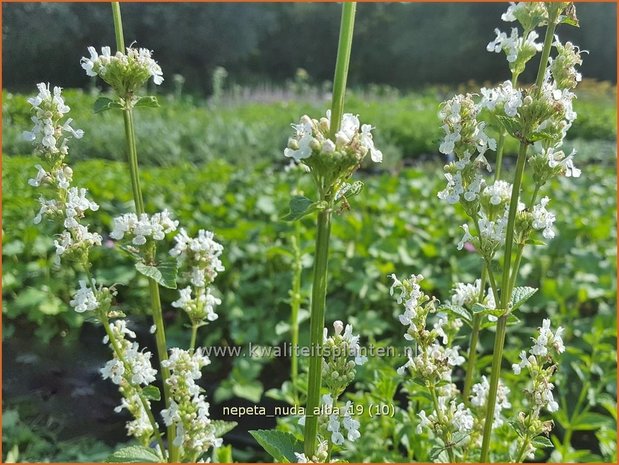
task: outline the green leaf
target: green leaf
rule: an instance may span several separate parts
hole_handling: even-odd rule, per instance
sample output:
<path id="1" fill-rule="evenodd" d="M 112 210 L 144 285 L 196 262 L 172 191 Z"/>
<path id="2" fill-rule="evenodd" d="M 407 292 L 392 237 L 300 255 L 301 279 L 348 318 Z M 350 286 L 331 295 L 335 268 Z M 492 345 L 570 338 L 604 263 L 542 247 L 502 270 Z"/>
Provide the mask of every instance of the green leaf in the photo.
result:
<path id="1" fill-rule="evenodd" d="M 161 395 L 159 389 L 155 386 L 150 385 L 145 387 L 144 387 L 142 391 L 147 399 L 149 400 L 158 401 L 161 399 Z"/>
<path id="2" fill-rule="evenodd" d="M 141 261 L 135 264 L 136 270 L 142 274 L 152 279 L 162 286 L 171 289 L 176 289 L 177 287 L 176 281 L 177 275 L 177 263 L 175 259 L 169 259 L 171 260 L 166 260 L 160 263 L 156 266 L 147 265 Z"/>
<path id="3" fill-rule="evenodd" d="M 535 447 L 540 448 L 554 447 L 553 443 L 550 440 L 550 439 L 545 436 L 536 436 L 532 441 L 532 443 Z"/>
<path id="4" fill-rule="evenodd" d="M 530 142 L 536 142 L 542 140 L 552 139 L 556 136 L 551 133 L 544 131 L 539 131 L 528 135 L 526 139 Z"/>
<path id="5" fill-rule="evenodd" d="M 231 444 L 226 446 L 220 447 L 215 450 L 215 463 L 233 463 L 232 448 Z"/>
<path id="6" fill-rule="evenodd" d="M 94 102 L 93 109 L 94 113 L 99 113 L 114 108 L 122 108 L 122 105 L 116 101 L 107 97 L 100 97 Z"/>
<path id="7" fill-rule="evenodd" d="M 134 107 L 157 108 L 160 106 L 156 97 L 154 96 L 145 96 L 143 97 L 139 97 L 135 103 L 134 102 Z"/>
<path id="8" fill-rule="evenodd" d="M 526 239 L 526 244 L 529 245 L 538 246 L 542 246 L 546 245 L 546 242 L 536 239 L 528 239 L 527 241 Z"/>
<path id="9" fill-rule="evenodd" d="M 314 202 L 309 198 L 302 196 L 295 196 L 290 200 L 289 207 L 289 212 L 281 219 L 284 221 L 295 221 L 320 209 L 324 209 L 326 206 L 326 202 Z"/>
<path id="10" fill-rule="evenodd" d="M 511 300 L 511 311 L 514 311 L 522 305 L 531 297 L 536 293 L 538 289 L 530 287 L 524 286 L 522 287 L 516 287 L 513 292 Z"/>
<path id="11" fill-rule="evenodd" d="M 255 382 L 256 383 L 240 384 L 236 383 L 232 385 L 232 390 L 233 394 L 241 398 L 246 399 L 252 402 L 256 403 L 260 401 L 263 391 L 263 387 L 261 383 Z"/>
<path id="12" fill-rule="evenodd" d="M 597 430 L 604 426 L 612 424 L 612 419 L 605 415 L 599 413 L 591 412 L 585 412 L 578 417 L 572 426 L 573 429 L 578 431 Z"/>
<path id="13" fill-rule="evenodd" d="M 463 307 L 458 305 L 450 304 L 452 303 L 448 303 L 439 306 L 438 311 L 446 311 L 451 312 L 463 318 L 469 325 L 472 319 L 470 312 Z"/>
<path id="14" fill-rule="evenodd" d="M 496 117 L 500 123 L 509 134 L 518 139 L 521 139 L 521 128 L 519 123 L 516 119 L 509 117 L 500 115 Z"/>
<path id="15" fill-rule="evenodd" d="M 115 452 L 104 461 L 107 463 L 161 463 L 163 459 L 152 449 L 142 446 L 138 446 L 136 445 L 123 448 Z"/>
<path id="16" fill-rule="evenodd" d="M 239 424 L 233 421 L 213 420 L 212 423 L 216 432 L 214 433 L 216 437 L 221 437 L 227 433 L 235 428 Z"/>
<path id="17" fill-rule="evenodd" d="M 280 462 L 285 462 L 296 463 L 297 459 L 294 452 L 301 452 L 303 447 L 301 442 L 296 439 L 291 433 L 271 430 L 254 430 L 249 432 L 254 438 L 264 449 L 268 453 L 272 456 L 275 461 Z"/>
<path id="18" fill-rule="evenodd" d="M 479 303 L 475 303 L 472 308 L 473 315 L 474 314 L 486 314 L 491 309 L 484 305 Z"/>

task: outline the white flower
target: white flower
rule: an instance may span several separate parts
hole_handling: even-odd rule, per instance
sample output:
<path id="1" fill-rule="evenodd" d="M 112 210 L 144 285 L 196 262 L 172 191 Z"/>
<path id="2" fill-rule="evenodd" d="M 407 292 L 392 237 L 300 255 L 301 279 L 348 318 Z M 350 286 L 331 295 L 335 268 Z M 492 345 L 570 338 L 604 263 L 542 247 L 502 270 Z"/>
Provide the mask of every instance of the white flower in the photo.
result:
<path id="1" fill-rule="evenodd" d="M 118 52 L 114 55 L 111 54 L 110 47 L 106 46 L 101 48 L 101 55 L 99 55 L 94 47 L 89 46 L 88 51 L 91 57 L 81 57 L 81 65 L 87 75 L 93 77 L 98 75 L 104 80 L 112 85 L 118 80 L 124 79 L 128 80 L 135 77 L 141 78 L 142 72 L 153 78 L 153 82 L 159 86 L 164 80 L 161 68 L 153 58 L 150 50 L 143 48 L 138 49 L 130 47 L 126 47 L 126 53 Z M 120 74 L 120 76 L 113 76 L 114 72 Z M 142 84 L 144 79 L 139 79 L 143 81 L 136 84 Z"/>
<path id="2" fill-rule="evenodd" d="M 115 384 L 119 385 L 121 383 L 123 375 L 125 372 L 124 364 L 115 358 L 106 363 L 106 364 L 100 371 L 104 380 L 109 378 Z"/>
<path id="3" fill-rule="evenodd" d="M 503 204 L 507 202 L 511 199 L 512 189 L 512 184 L 502 180 L 497 180 L 492 184 L 484 188 L 482 195 L 485 197 L 489 198 L 490 204 L 497 206 Z"/>
<path id="4" fill-rule="evenodd" d="M 522 369 L 531 366 L 531 362 L 529 360 L 527 356 L 526 351 L 521 351 L 519 356 L 520 358 L 520 362 L 512 365 L 512 368 L 515 374 L 518 375 L 520 374 Z"/>
<path id="5" fill-rule="evenodd" d="M 495 427 L 500 427 L 503 423 L 503 419 L 501 413 L 503 409 L 511 408 L 511 404 L 509 401 L 508 396 L 511 390 L 507 387 L 499 379 L 495 404 L 495 409 L 493 425 Z M 489 390 L 490 386 L 487 377 L 483 375 L 481 383 L 474 384 L 471 389 L 472 393 L 470 398 L 471 404 L 476 407 L 485 408 L 487 404 Z"/>
<path id="6" fill-rule="evenodd" d="M 547 210 L 546 207 L 549 202 L 548 196 L 541 199 L 540 203 L 534 206 L 532 211 L 533 219 L 532 227 L 538 230 L 543 230 L 543 236 L 547 239 L 551 239 L 555 237 L 555 233 L 553 229 L 553 225 L 556 219 L 555 215 Z"/>
<path id="7" fill-rule="evenodd" d="M 474 425 L 474 418 L 471 413 L 469 409 L 465 407 L 463 403 L 458 404 L 454 411 L 454 406 L 455 402 L 453 400 L 451 403 L 451 409 L 453 410 L 453 414 L 452 423 L 457 431 L 468 432 L 472 430 Z"/>
<path id="8" fill-rule="evenodd" d="M 432 423 L 424 410 L 421 410 L 417 415 L 420 419 L 420 421 L 417 426 L 416 428 L 416 432 L 417 434 L 421 434 L 423 432 L 423 428 L 427 427 L 432 425 Z"/>
<path id="9" fill-rule="evenodd" d="M 360 143 L 369 150 L 372 161 L 378 163 L 382 162 L 383 158 L 383 155 L 381 151 L 375 148 L 372 133 L 371 135 L 371 130 L 374 129 L 371 125 L 365 124 L 364 123 L 361 127 Z"/>
<path id="10" fill-rule="evenodd" d="M 178 221 L 172 220 L 168 211 L 164 210 L 151 216 L 145 213 L 141 214 L 138 219 L 137 214 L 129 213 L 114 218 L 113 229 L 109 236 L 116 240 L 122 240 L 125 235 L 133 236 L 132 244 L 140 246 L 146 243 L 147 238 L 151 238 L 154 240 L 163 240 L 166 234 L 175 231 L 178 225 Z"/>
<path id="11" fill-rule="evenodd" d="M 347 401 L 345 409 L 346 413 L 345 413 L 342 424 L 347 431 L 347 438 L 350 442 L 360 438 L 360 434 L 359 430 L 360 426 L 360 422 L 354 419 L 350 414 L 352 410 L 352 401 Z"/>
<path id="12" fill-rule="evenodd" d="M 73 299 L 68 303 L 73 307 L 76 312 L 81 313 L 88 311 L 92 311 L 98 309 L 99 303 L 92 289 L 88 286 L 84 280 L 80 280 L 79 283 L 80 288 L 75 292 Z"/>

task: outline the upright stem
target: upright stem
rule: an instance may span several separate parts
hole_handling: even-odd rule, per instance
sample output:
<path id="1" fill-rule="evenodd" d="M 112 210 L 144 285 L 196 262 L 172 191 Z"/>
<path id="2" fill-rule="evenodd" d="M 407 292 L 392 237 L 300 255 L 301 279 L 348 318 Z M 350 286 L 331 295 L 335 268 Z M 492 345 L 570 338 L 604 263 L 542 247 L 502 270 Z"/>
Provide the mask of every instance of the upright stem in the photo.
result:
<path id="1" fill-rule="evenodd" d="M 334 83 L 331 112 L 331 119 L 330 135 L 333 140 L 340 127 L 343 111 L 346 87 L 352 44 L 356 6 L 356 2 L 343 2 L 339 39 L 334 79 Z"/>
<path id="2" fill-rule="evenodd" d="M 120 2 L 111 2 L 113 17 L 115 33 L 116 43 L 118 51 L 125 53 L 125 46 L 120 7 Z"/>
<path id="3" fill-rule="evenodd" d="M 314 414 L 319 405 L 321 384 L 323 327 L 324 329 L 327 282 L 327 272 L 330 228 L 331 230 L 332 199 L 326 197 L 327 186 L 322 186 L 318 183 L 321 201 L 327 201 L 328 207 L 318 213 L 314 271 L 310 315 L 310 348 L 311 352 L 308 379 L 308 392 L 306 408 L 306 420 L 304 434 L 304 450 L 307 457 L 311 458 L 315 456 L 318 425 L 318 416 Z M 345 92 L 351 51 L 356 7 L 356 3 L 352 2 L 342 4 L 342 14 L 334 80 L 333 98 L 332 102 L 330 135 L 333 139 L 340 126 L 343 113 Z"/>
<path id="4" fill-rule="evenodd" d="M 322 360 L 321 350 L 322 346 L 325 317 L 329 240 L 331 225 L 331 211 L 329 207 L 318 214 L 315 259 L 311 305 L 310 326 L 310 358 L 306 415 L 304 438 L 304 448 L 306 456 L 314 458 L 316 447 L 317 437 L 318 417 L 314 412 L 319 406 L 321 382 Z"/>
<path id="5" fill-rule="evenodd" d="M 502 357 L 506 331 L 507 315 L 498 318 L 493 354 L 493 359 L 488 396 L 487 408 L 485 417 L 483 437 L 480 461 L 487 464 L 495 409 L 496 398 L 501 369 Z M 508 289 L 510 273 L 510 268 L 514 231 L 514 226 L 518 203 L 521 183 L 526 159 L 527 143 L 522 142 L 519 150 L 508 218 L 501 290 L 501 301 L 498 308 L 506 309 L 511 297 L 511 289 Z"/>
<path id="6" fill-rule="evenodd" d="M 478 313 L 473 315 L 472 329 L 469 347 L 465 379 L 463 391 L 463 396 L 464 402 L 468 405 L 473 376 L 475 369 L 477 354 L 477 347 L 481 322 L 481 317 Z M 484 262 L 480 282 L 480 290 L 478 298 L 479 303 L 483 301 L 485 292 L 485 284 L 487 272 L 487 268 Z"/>
<path id="7" fill-rule="evenodd" d="M 501 288 L 501 294 L 500 309 L 507 309 L 514 287 L 510 285 L 511 268 L 515 220 L 519 199 L 520 190 L 525 166 L 528 143 L 524 142 L 520 144 L 508 216 Z M 480 462 L 488 463 L 489 451 L 496 400 L 501 369 L 503 349 L 505 340 L 507 320 L 508 316 L 504 315 L 498 318 L 493 355 L 493 360 L 484 426 Z M 549 4 L 549 15 L 548 26 L 546 30 L 543 48 L 536 81 L 535 97 L 540 97 L 542 86 L 556 28 L 560 5 L 555 4 Z"/>
<path id="8" fill-rule="evenodd" d="M 170 405 L 170 396 L 168 381 L 170 375 L 169 369 L 160 363 L 168 359 L 166 338 L 158 283 L 149 278 L 149 287 L 153 320 L 156 327 L 155 335 L 157 350 L 162 378 L 165 405 L 168 409 Z M 145 212 L 143 198 L 140 183 L 137 150 L 133 114 L 131 108 L 125 108 L 123 113 L 128 156 L 128 163 L 136 212 L 139 216 Z M 120 6 L 118 2 L 112 2 L 112 7 L 117 49 L 124 52 L 124 41 Z M 167 428 L 168 434 L 169 462 L 178 462 L 178 449 L 173 443 L 176 436 L 176 427 L 172 425 Z"/>
<path id="9" fill-rule="evenodd" d="M 300 242 L 301 224 L 298 220 L 295 224 L 295 233 L 292 239 L 292 246 L 294 255 L 293 278 L 291 293 L 291 343 L 292 347 L 291 360 L 291 380 L 293 387 L 293 395 L 295 404 L 298 403 L 298 362 L 297 351 L 299 336 L 299 325 L 298 318 L 301 302 L 301 278 L 302 268 Z"/>

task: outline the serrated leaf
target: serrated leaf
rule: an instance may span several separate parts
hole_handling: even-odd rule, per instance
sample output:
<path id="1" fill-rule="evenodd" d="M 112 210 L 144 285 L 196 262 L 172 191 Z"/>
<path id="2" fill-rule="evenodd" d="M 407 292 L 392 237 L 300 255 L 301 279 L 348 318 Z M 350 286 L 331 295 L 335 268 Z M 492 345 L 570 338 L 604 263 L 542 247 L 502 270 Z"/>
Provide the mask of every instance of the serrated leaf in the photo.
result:
<path id="1" fill-rule="evenodd" d="M 478 303 L 475 303 L 472 308 L 471 311 L 472 309 L 473 314 L 485 314 L 491 309 L 486 306 L 482 304 Z"/>
<path id="2" fill-rule="evenodd" d="M 93 109 L 94 113 L 99 113 L 114 108 L 122 108 L 121 104 L 107 97 L 100 97 L 94 102 Z"/>
<path id="3" fill-rule="evenodd" d="M 538 289 L 526 286 L 521 287 L 516 287 L 513 291 L 511 301 L 511 310 L 513 311 L 521 306 L 531 297 L 536 293 Z"/>
<path id="4" fill-rule="evenodd" d="M 280 462 L 285 462 L 296 463 L 297 459 L 294 452 L 301 452 L 303 447 L 301 442 L 299 441 L 290 433 L 272 430 L 254 430 L 249 432 L 254 438 L 264 449 L 268 453 L 272 456 L 275 461 Z"/>
<path id="5" fill-rule="evenodd" d="M 532 441 L 532 443 L 535 447 L 540 448 L 554 447 L 553 443 L 550 440 L 550 439 L 545 436 L 536 436 Z"/>
<path id="6" fill-rule="evenodd" d="M 306 197 L 302 196 L 293 196 L 289 203 L 289 212 L 281 219 L 284 221 L 295 221 L 301 218 L 310 214 L 319 209 L 319 208 L 325 202 L 314 202 L 310 199 Z"/>
<path id="7" fill-rule="evenodd" d="M 518 139 L 522 138 L 521 137 L 521 129 L 520 125 L 517 120 L 513 118 L 505 116 L 500 115 L 496 117 L 500 123 L 509 134 Z"/>
<path id="8" fill-rule="evenodd" d="M 134 102 L 134 107 L 158 108 L 160 106 L 156 97 L 154 96 L 146 96 L 138 98 L 136 102 Z"/>
<path id="9" fill-rule="evenodd" d="M 468 310 L 461 306 L 449 303 L 439 306 L 438 311 L 446 311 L 451 312 L 463 318 L 468 323 L 472 322 L 472 317 L 470 312 Z"/>
<path id="10" fill-rule="evenodd" d="M 161 394 L 159 390 L 156 386 L 149 385 L 149 386 L 144 387 L 142 391 L 143 392 L 145 397 L 149 400 L 158 401 L 161 399 Z"/>
<path id="11" fill-rule="evenodd" d="M 155 266 L 146 264 L 142 262 L 137 262 L 135 265 L 136 270 L 142 274 L 152 279 L 162 286 L 171 289 L 176 289 L 177 287 L 176 281 L 177 275 L 177 263 L 175 259 L 167 260 L 160 263 Z"/>
<path id="12" fill-rule="evenodd" d="M 105 463 L 161 463 L 163 459 L 152 449 L 142 446 L 138 446 L 137 445 L 123 448 L 115 452 L 106 458 Z"/>
<path id="13" fill-rule="evenodd" d="M 235 428 L 239 424 L 233 421 L 213 420 L 212 423 L 214 427 L 215 431 L 214 433 L 216 437 L 221 437 L 227 433 Z"/>

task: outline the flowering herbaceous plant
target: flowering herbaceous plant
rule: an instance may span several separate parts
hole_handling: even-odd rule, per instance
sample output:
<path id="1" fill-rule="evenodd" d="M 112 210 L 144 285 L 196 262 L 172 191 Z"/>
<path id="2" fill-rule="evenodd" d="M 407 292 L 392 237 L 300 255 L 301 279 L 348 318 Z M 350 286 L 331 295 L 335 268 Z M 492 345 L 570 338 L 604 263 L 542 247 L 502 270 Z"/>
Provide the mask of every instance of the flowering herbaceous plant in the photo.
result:
<path id="1" fill-rule="evenodd" d="M 100 369 L 101 377 L 117 385 L 123 399 L 115 411 L 127 410 L 133 419 L 126 424 L 127 433 L 140 444 L 117 450 L 108 460 L 136 462 L 193 462 L 206 459 L 226 457 L 220 436 L 235 424 L 210 420 L 209 404 L 199 383 L 203 368 L 211 362 L 201 347 L 196 347 L 197 329 L 217 319 L 216 307 L 221 301 L 213 294 L 212 285 L 218 273 L 224 269 L 220 258 L 224 248 L 210 231 L 200 230 L 191 237 L 167 210 L 151 213 L 145 211 L 141 192 L 133 114 L 135 107 L 158 105 L 154 97 L 140 96 L 139 92 L 150 78 L 157 86 L 163 81 L 162 70 L 147 49 L 124 46 L 119 4 L 112 4 L 118 51 L 112 54 L 110 47 L 102 47 L 100 55 L 93 46 L 88 48 L 89 56 L 82 58 L 81 65 L 88 76 L 98 77 L 112 88 L 113 98 L 102 97 L 94 104 L 95 112 L 117 108 L 124 116 L 129 164 L 135 210 L 113 219 L 112 230 L 101 233 L 88 230 L 87 215 L 98 212 L 100 206 L 89 197 L 87 190 L 72 184 L 72 170 L 68 163 L 69 141 L 85 136 L 82 130 L 74 129 L 60 88 L 38 83 L 38 95 L 27 100 L 32 106 L 34 128 L 23 135 L 34 144 L 34 151 L 41 159 L 36 176 L 28 182 L 42 192 L 39 200 L 41 207 L 33 222 L 52 221 L 60 231 L 54 243 L 57 263 L 75 266 L 83 275 L 69 304 L 77 312 L 83 313 L 105 331 L 103 343 L 109 346 L 113 358 Z M 103 282 L 91 265 L 91 252 L 110 240 L 134 262 L 136 270 L 147 278 L 151 295 L 150 310 L 153 320 L 151 331 L 156 339 L 157 357 L 140 345 L 130 323 L 131 309 L 123 309 L 115 300 L 117 294 L 116 285 Z M 159 290 L 159 286 L 178 290 L 178 299 L 171 305 L 185 313 L 191 325 L 190 343 L 187 348 L 167 346 Z M 162 398 L 165 407 L 158 412 L 153 408 Z M 163 390 L 163 397 L 158 386 L 158 373 Z M 170 248 L 172 236 L 175 244 Z"/>
<path id="2" fill-rule="evenodd" d="M 559 457 L 569 457 L 571 428 L 561 443 L 549 440 L 553 413 L 563 411 L 555 389 L 559 356 L 566 351 L 562 338 L 564 329 L 541 317 L 537 329 L 524 329 L 518 318 L 519 310 L 538 290 L 518 285 L 520 267 L 527 248 L 542 247 L 557 235 L 548 185 L 554 177 L 579 177 L 573 153 L 565 154 L 563 141 L 576 116 L 572 106 L 582 52 L 570 42 L 562 43 L 556 34 L 559 24 L 578 26 L 573 3 L 512 3 L 501 18 L 512 26 L 509 34 L 498 30 L 486 50 L 506 55 L 512 79 L 492 88 L 482 88 L 478 94 L 457 95 L 441 105 L 439 115 L 444 135 L 438 150 L 451 161 L 445 167 L 446 187 L 437 194 L 442 201 L 456 206 L 467 216 L 457 248 L 479 256 L 480 278 L 472 282 L 454 283 L 449 301 L 441 302 L 424 291 L 427 281 L 418 273 L 406 278 L 392 274 L 390 293 L 401 310 L 397 320 L 405 327 L 406 360 L 397 371 L 371 364 L 389 362 L 367 357 L 351 324 L 326 316 L 330 233 L 333 216 L 350 209 L 349 200 L 362 191 L 362 182 L 350 180 L 364 160 L 380 163 L 384 154 L 374 145 L 373 127 L 357 115 L 343 112 L 356 8 L 355 2 L 343 3 L 331 108 L 321 117 L 302 116 L 294 125 L 284 155 L 297 172 L 309 173 L 316 189 L 312 199 L 295 189 L 284 221 L 294 222 L 292 244 L 291 343 L 298 346 L 302 282 L 301 218 L 317 218 L 311 295 L 308 360 L 298 360 L 295 349 L 291 361 L 291 402 L 304 405 L 303 414 L 281 419 L 277 429 L 249 431 L 258 443 L 278 462 L 342 462 L 364 448 L 362 436 L 383 442 L 368 446 L 406 452 L 408 460 L 444 462 L 524 462 L 542 449 L 557 446 Z M 223 247 L 210 231 L 200 230 L 190 236 L 168 210 L 147 213 L 141 191 L 134 109 L 159 106 L 156 97 L 141 95 L 147 81 L 160 85 L 164 75 L 148 49 L 125 46 L 119 4 L 112 4 L 117 50 L 90 47 L 80 64 L 88 76 L 99 78 L 112 89 L 110 94 L 95 101 L 94 112 L 119 111 L 123 115 L 128 163 L 135 209 L 113 219 L 109 232 L 90 232 L 87 217 L 100 209 L 85 189 L 73 184 L 73 172 L 68 163 L 69 142 L 88 136 L 74 127 L 60 89 L 41 82 L 36 96 L 31 99 L 34 127 L 24 134 L 41 160 L 29 185 L 40 190 L 40 209 L 33 222 L 51 221 L 59 231 L 54 243 L 57 263 L 74 266 L 81 274 L 69 305 L 101 326 L 113 358 L 100 369 L 102 377 L 117 385 L 122 399 L 116 411 L 128 410 L 132 417 L 125 428 L 136 444 L 116 451 L 109 461 L 158 462 L 232 461 L 231 448 L 222 446 L 221 436 L 236 424 L 211 419 L 201 380 L 203 368 L 211 362 L 197 343 L 198 329 L 215 321 L 220 300 L 212 287 L 222 267 Z M 112 242 L 148 281 L 156 356 L 139 344 L 127 309 L 118 302 L 117 287 L 91 265 L 91 253 Z M 183 311 L 191 327 L 186 348 L 167 346 L 159 286 L 178 290 L 172 307 Z M 531 335 L 531 344 L 509 359 L 510 370 L 503 370 L 503 352 L 508 326 Z M 353 394 L 350 388 L 360 366 L 373 371 L 375 392 Z M 377 400 L 394 404 L 394 415 L 369 424 L 367 406 Z M 512 137 L 520 147 L 514 169 L 503 169 L 504 144 Z M 525 85 L 518 81 L 531 60 L 540 59 L 535 82 Z M 495 339 L 491 356 L 478 357 L 485 335 Z M 575 412 L 586 412 L 584 397 L 591 396 L 585 381 Z M 409 403 L 396 400 L 399 382 Z"/>
<path id="3" fill-rule="evenodd" d="M 398 318 L 407 329 L 404 337 L 415 347 L 398 373 L 409 378 L 426 390 L 428 400 L 419 402 L 411 416 L 418 434 L 427 434 L 433 441 L 431 459 L 439 461 L 521 461 L 533 457 L 537 449 L 554 446 L 547 438 L 554 424 L 548 417 L 560 407 L 553 394 L 557 357 L 566 350 L 562 342 L 563 327 L 553 328 L 550 319 L 544 319 L 532 340 L 532 347 L 523 349 L 512 367 L 521 396 L 509 389 L 502 381 L 503 351 L 507 326 L 518 324 L 517 311 L 538 289 L 516 286 L 525 247 L 538 247 L 555 237 L 555 215 L 550 211 L 551 201 L 543 190 L 550 179 L 557 176 L 578 177 L 581 173 L 573 164 L 574 153 L 567 155 L 562 150 L 563 141 L 576 115 L 573 109 L 574 89 L 582 77 L 575 67 L 581 64 L 581 51 L 570 42 L 562 43 L 556 33 L 559 24 L 577 25 L 573 3 L 512 3 L 502 17 L 505 22 L 520 24 L 508 34 L 496 29 L 496 38 L 488 44 L 487 51 L 506 54 L 512 78 L 495 88 L 482 88 L 479 94 L 458 95 L 442 104 L 440 114 L 444 135 L 439 151 L 453 159 L 445 168 L 446 187 L 437 196 L 449 204 L 459 204 L 470 220 L 462 225 L 463 235 L 457 247 L 478 253 L 482 265 L 481 278 L 471 283 L 455 283 L 450 301 L 441 304 L 422 290 L 422 275 L 413 275 L 406 279 L 393 278 L 392 293 L 405 310 Z M 478 370 L 477 353 L 480 331 L 496 330 L 490 374 Z M 520 144 L 512 182 L 501 179 L 504 143 L 509 136 Z M 536 81 L 530 85 L 519 85 L 518 80 L 528 62 L 541 52 Z M 464 323 L 472 328 L 468 351 L 461 351 L 458 333 Z M 465 379 L 461 390 L 455 385 L 454 370 L 464 366 Z M 486 154 L 496 151 L 494 175 Z M 543 43 L 538 42 L 540 28 L 545 28 Z M 488 135 L 492 129 L 498 132 L 498 140 Z"/>

